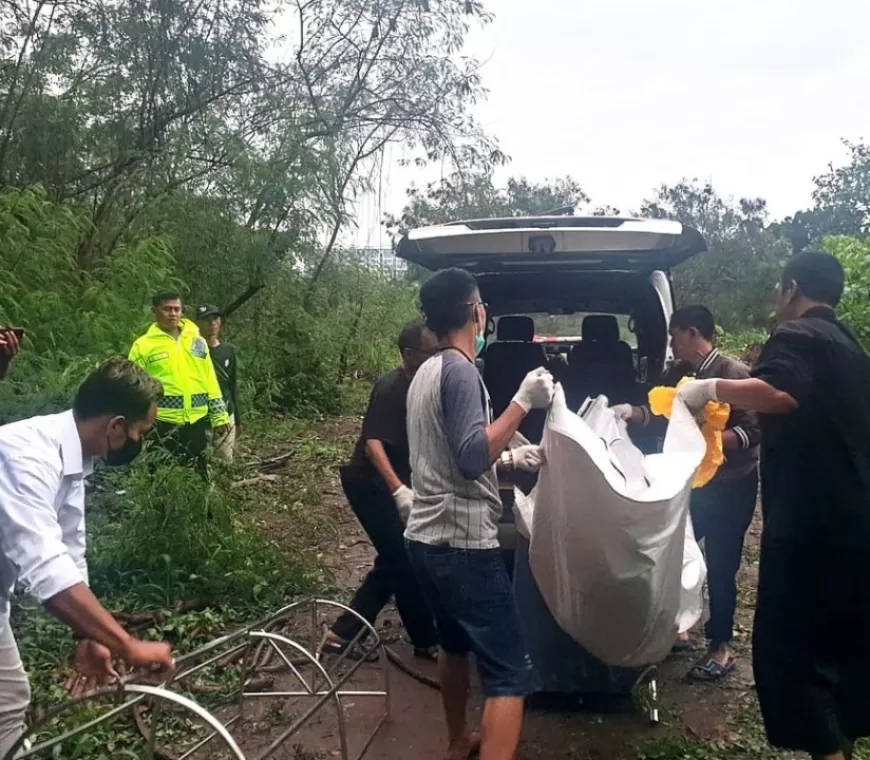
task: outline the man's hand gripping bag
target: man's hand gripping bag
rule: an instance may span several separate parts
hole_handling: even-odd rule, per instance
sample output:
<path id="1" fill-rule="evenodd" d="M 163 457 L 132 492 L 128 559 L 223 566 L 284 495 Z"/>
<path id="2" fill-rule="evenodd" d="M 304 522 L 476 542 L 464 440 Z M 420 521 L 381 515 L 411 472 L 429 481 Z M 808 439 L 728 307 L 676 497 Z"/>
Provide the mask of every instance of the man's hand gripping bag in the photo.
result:
<path id="1" fill-rule="evenodd" d="M 610 666 L 636 667 L 662 661 L 668 654 L 678 633 L 689 629 L 701 618 L 702 590 L 706 570 L 688 518 L 692 479 L 705 453 L 705 442 L 695 421 L 682 402 L 675 403 L 661 454 L 644 456 L 628 439 L 624 422 L 616 422 L 604 396 L 594 401 L 582 418 L 567 408 L 563 391 L 558 387 L 543 438 L 547 461 L 529 498 L 517 492 L 517 528 L 530 537 L 530 568 L 555 622 L 591 654 Z"/>

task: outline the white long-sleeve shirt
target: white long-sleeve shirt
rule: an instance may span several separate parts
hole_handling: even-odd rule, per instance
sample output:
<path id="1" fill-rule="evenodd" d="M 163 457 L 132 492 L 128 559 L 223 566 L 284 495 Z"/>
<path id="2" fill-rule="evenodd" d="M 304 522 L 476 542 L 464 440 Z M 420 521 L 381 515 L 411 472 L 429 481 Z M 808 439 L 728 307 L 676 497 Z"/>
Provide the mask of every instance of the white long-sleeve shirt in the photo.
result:
<path id="1" fill-rule="evenodd" d="M 0 630 L 9 614 L 9 603 L 17 581 L 26 592 L 40 603 L 79 583 L 88 581 L 85 551 L 84 479 L 93 471 L 93 460 L 84 457 L 72 410 L 58 414 L 34 417 L 0 427 Z"/>

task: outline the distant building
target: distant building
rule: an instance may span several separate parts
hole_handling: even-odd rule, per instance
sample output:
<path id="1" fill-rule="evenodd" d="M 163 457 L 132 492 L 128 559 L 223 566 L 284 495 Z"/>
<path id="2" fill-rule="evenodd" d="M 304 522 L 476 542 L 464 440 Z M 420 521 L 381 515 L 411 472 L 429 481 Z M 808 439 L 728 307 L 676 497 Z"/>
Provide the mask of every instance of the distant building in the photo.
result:
<path id="1" fill-rule="evenodd" d="M 353 248 L 348 251 L 348 255 L 351 260 L 355 259 L 368 268 L 380 271 L 389 276 L 398 278 L 404 276 L 407 268 L 407 262 L 397 257 L 391 248 Z"/>

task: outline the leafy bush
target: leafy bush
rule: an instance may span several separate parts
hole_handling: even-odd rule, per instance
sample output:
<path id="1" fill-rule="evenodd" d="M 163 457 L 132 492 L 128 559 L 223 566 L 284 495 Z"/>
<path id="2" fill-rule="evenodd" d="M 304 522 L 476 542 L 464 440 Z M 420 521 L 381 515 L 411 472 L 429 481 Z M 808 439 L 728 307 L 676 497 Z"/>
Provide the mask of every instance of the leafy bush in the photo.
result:
<path id="1" fill-rule="evenodd" d="M 755 344 L 763 344 L 767 339 L 768 333 L 762 330 L 748 330 L 733 332 L 725 332 L 720 329 L 718 332 L 718 346 L 720 350 L 727 354 L 738 358 L 742 357 L 749 347 Z"/>
<path id="2" fill-rule="evenodd" d="M 839 310 L 841 316 L 854 330 L 866 349 L 870 349 L 870 241 L 855 237 L 836 236 L 826 238 L 823 244 L 824 250 L 835 256 L 844 267 L 846 283 L 845 291 Z"/>
<path id="3" fill-rule="evenodd" d="M 240 501 L 234 498 L 226 472 L 216 471 L 208 484 L 191 469 L 175 465 L 158 464 L 160 454 L 145 454 L 127 475 L 108 478 L 106 495 L 91 509 L 89 559 L 92 585 L 98 594 L 134 593 L 140 605 L 171 605 L 178 600 L 195 598 L 205 603 L 220 603 L 230 599 L 236 608 L 256 604 L 279 605 L 295 593 L 312 588 L 313 579 L 303 558 L 286 554 L 240 515 Z"/>
<path id="4" fill-rule="evenodd" d="M 227 339 L 237 343 L 243 365 L 242 386 L 246 406 L 308 416 L 339 412 L 342 404 L 341 388 L 348 377 L 373 377 L 396 361 L 395 339 L 403 323 L 415 314 L 416 286 L 393 281 L 338 254 L 314 283 L 306 267 L 294 267 L 268 256 L 259 233 L 239 226 L 222 216 L 220 208 L 193 202 L 158 205 L 156 212 L 193 212 L 189 226 L 181 218 L 151 218 L 142 236 L 116 246 L 111 255 L 81 263 L 78 251 L 91 223 L 83 210 L 51 201 L 40 188 L 0 192 L 0 275 L 5 283 L 0 298 L 0 322 L 27 328 L 24 349 L 9 379 L 0 386 L 2 421 L 64 408 L 78 383 L 96 363 L 110 354 L 125 354 L 134 339 L 148 327 L 150 296 L 159 289 L 176 288 L 187 295 L 195 292 L 197 301 L 226 305 L 249 286 L 252 266 L 260 272 L 267 286 L 256 298 L 228 320 Z M 204 232 L 211 225 L 233 244 L 221 257 L 208 248 L 216 241 Z M 204 231 L 197 238 L 187 227 Z"/>

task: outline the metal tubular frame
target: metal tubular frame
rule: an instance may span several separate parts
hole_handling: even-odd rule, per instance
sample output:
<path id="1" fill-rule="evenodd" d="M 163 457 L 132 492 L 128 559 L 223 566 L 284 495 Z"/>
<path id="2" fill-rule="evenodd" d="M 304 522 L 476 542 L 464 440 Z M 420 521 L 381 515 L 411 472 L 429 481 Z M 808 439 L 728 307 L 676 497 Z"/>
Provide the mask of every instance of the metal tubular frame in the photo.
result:
<path id="1" fill-rule="evenodd" d="M 331 600 L 312 598 L 287 605 L 256 625 L 218 638 L 199 648 L 176 659 L 176 674 L 158 687 L 133 683 L 135 676 L 125 677 L 118 685 L 67 701 L 49 711 L 43 720 L 23 734 L 2 760 L 20 760 L 45 755 L 65 742 L 128 711 L 136 710 L 145 700 L 153 702 L 151 728 L 146 737 L 145 758 L 154 759 L 158 717 L 164 702 L 194 714 L 211 729 L 211 733 L 187 750 L 176 760 L 185 760 L 218 737 L 236 760 L 248 760 L 228 729 L 243 717 L 245 698 L 310 698 L 311 706 L 254 760 L 267 760 L 329 702 L 335 707 L 339 733 L 339 755 L 342 760 L 349 760 L 347 734 L 342 698 L 383 698 L 384 712 L 353 760 L 362 760 L 381 727 L 390 719 L 390 664 L 383 648 L 383 643 L 372 625 L 348 606 Z M 192 699 L 169 690 L 174 685 L 209 666 L 242 652 L 241 675 L 237 700 L 238 713 L 222 722 Z M 319 656 L 319 628 L 318 611 L 322 606 L 353 615 L 361 625 L 360 631 L 344 652 L 325 667 Z M 250 654 L 264 644 L 300 683 L 303 691 L 246 691 L 252 671 L 256 671 L 256 663 L 250 662 Z M 76 706 L 113 696 L 118 704 L 96 718 L 61 735 L 23 750 L 30 736 L 34 736 L 47 723 Z M 372 654 L 376 653 L 383 672 L 383 690 L 347 690 L 342 688 Z M 307 648 L 288 636 L 270 629 L 288 626 L 306 607 L 310 608 L 311 646 Z M 336 679 L 335 675 L 352 648 L 368 636 L 361 658 Z M 300 659 L 302 668 L 309 665 L 313 672 L 309 683 L 300 671 Z M 200 658 L 215 651 L 220 651 L 204 659 Z M 184 670 L 185 663 L 196 663 Z"/>

